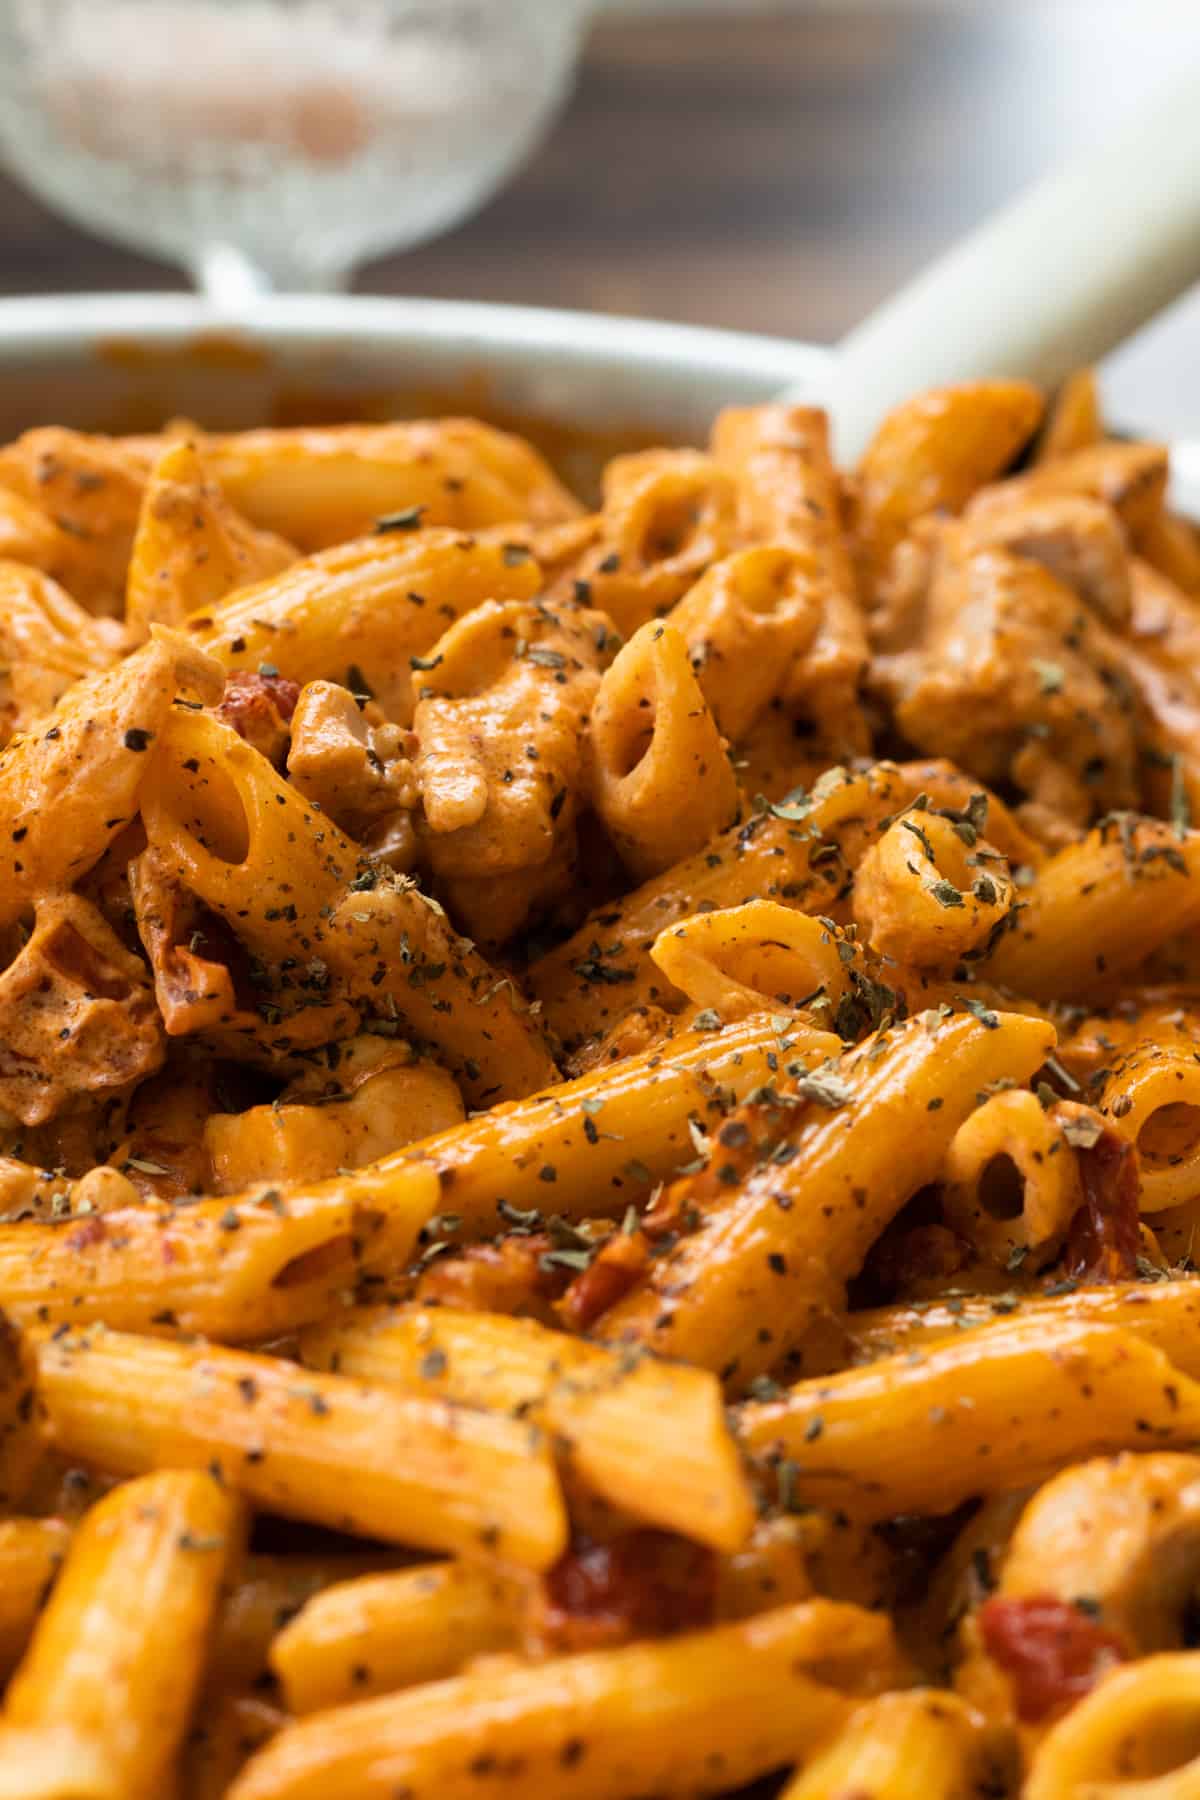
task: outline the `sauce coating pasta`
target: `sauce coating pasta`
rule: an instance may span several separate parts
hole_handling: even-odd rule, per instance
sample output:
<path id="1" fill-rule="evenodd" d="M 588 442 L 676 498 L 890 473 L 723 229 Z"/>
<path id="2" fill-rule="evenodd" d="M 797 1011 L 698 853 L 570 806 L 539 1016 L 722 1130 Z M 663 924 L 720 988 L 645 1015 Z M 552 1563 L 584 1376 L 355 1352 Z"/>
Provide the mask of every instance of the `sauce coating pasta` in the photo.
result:
<path id="1" fill-rule="evenodd" d="M 1051 402 L 1026 382 L 988 380 L 918 396 L 884 420 L 856 470 L 836 470 L 819 410 L 731 408 L 703 446 L 617 457 L 590 514 L 529 445 L 473 420 L 104 439 L 48 426 L 0 452 L 0 1033 L 0 1800 L 625 1800 L 776 1792 L 800 1800 L 1186 1800 L 1200 1792 L 1200 1283 L 1200 534 L 1167 509 L 1165 450 L 1108 439 L 1085 371 Z"/>

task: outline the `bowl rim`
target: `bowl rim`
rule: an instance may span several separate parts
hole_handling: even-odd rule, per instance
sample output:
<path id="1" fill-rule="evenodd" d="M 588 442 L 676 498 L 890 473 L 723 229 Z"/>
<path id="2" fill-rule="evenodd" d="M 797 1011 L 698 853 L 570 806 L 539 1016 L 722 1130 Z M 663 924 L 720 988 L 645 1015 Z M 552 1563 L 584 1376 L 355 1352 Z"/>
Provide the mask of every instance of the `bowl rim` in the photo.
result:
<path id="1" fill-rule="evenodd" d="M 563 308 L 352 293 L 270 293 L 236 308 L 219 307 L 193 293 L 138 293 L 0 296 L 0 363 L 22 356 L 52 355 L 127 336 L 166 349 L 212 333 L 228 333 L 285 349 L 358 349 L 396 344 L 418 350 L 423 343 L 444 353 L 521 358 L 545 356 L 561 365 L 654 364 L 676 376 L 783 386 L 793 382 L 820 388 L 829 372 L 829 348 L 743 331 Z"/>
<path id="2" fill-rule="evenodd" d="M 365 295 L 265 295 L 240 308 L 216 307 L 203 297 L 184 293 L 112 293 L 0 297 L 0 358 L 130 334 L 162 346 L 207 333 L 224 331 L 301 347 L 312 340 L 350 347 L 364 337 L 471 349 L 578 356 L 582 361 L 656 361 L 680 371 L 726 372 L 756 381 L 819 381 L 830 364 L 829 348 L 759 334 L 624 315 L 486 302 Z"/>

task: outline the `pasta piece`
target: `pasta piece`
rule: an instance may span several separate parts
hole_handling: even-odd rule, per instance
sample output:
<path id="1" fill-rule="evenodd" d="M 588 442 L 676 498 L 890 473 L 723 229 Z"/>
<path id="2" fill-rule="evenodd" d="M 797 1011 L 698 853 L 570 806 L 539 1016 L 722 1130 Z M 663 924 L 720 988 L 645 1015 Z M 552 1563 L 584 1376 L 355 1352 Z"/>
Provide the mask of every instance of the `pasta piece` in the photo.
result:
<path id="1" fill-rule="evenodd" d="M 1195 1326 L 1200 1317 L 1200 1280 L 1178 1273 L 1170 1280 L 1127 1281 L 1080 1287 L 1048 1300 L 1036 1292 L 968 1295 L 944 1301 L 889 1306 L 851 1314 L 846 1322 L 845 1354 L 837 1353 L 832 1366 L 841 1367 L 851 1359 L 865 1363 L 903 1353 L 920 1353 L 944 1343 L 961 1341 L 964 1334 L 988 1327 L 1024 1321 L 1052 1329 L 1058 1322 L 1117 1326 L 1156 1348 L 1186 1374 L 1200 1378 L 1200 1341 Z"/>
<path id="2" fill-rule="evenodd" d="M 384 1164 L 404 1180 L 411 1169 L 439 1193 L 463 1237 L 493 1230 L 499 1216 L 549 1204 L 574 1219 L 621 1213 L 696 1154 L 689 1121 L 718 1126 L 729 1106 L 769 1080 L 780 1055 L 805 1065 L 839 1048 L 836 1037 L 801 1023 L 780 1032 L 778 1022 L 761 1013 L 722 1032 L 702 1030 L 681 1034 L 662 1050 L 653 1049 L 552 1088 L 521 1103 L 496 1107 Z"/>
<path id="3" fill-rule="evenodd" d="M 681 1004 L 648 955 L 661 932 L 676 921 L 713 906 L 727 909 L 751 899 L 771 899 L 838 920 L 848 916 L 849 875 L 879 822 L 917 798 L 908 770 L 883 762 L 860 774 L 840 767 L 826 772 L 808 797 L 757 812 L 746 822 L 718 836 L 703 850 L 610 905 L 598 907 L 571 938 L 535 963 L 529 973 L 530 987 L 544 1006 L 548 1023 L 571 1049 L 609 1028 L 618 1014 L 641 1004 L 664 1004 L 675 1010 Z"/>
<path id="4" fill-rule="evenodd" d="M 683 637 L 700 690 L 722 734 L 731 740 L 743 737 L 785 686 L 792 663 L 809 649 L 820 623 L 819 591 L 807 557 L 799 549 L 769 545 L 738 551 L 713 566 L 667 615 L 669 625 Z"/>
<path id="5" fill-rule="evenodd" d="M 525 1001 L 512 978 L 499 973 L 474 948 L 470 940 L 454 933 L 441 906 L 404 877 L 385 881 L 382 874 L 373 887 L 350 892 L 336 905 L 325 936 L 324 956 L 353 999 L 377 1009 L 410 1035 L 431 1045 L 456 1078 L 468 1103 L 477 1107 L 524 1097 L 555 1081 L 557 1074 L 536 1009 Z M 364 872 L 360 885 L 373 877 Z"/>
<path id="6" fill-rule="evenodd" d="M 720 1386 L 706 1372 L 644 1359 L 630 1365 L 616 1352 L 547 1330 L 532 1320 L 435 1308 L 360 1310 L 328 1325 L 311 1328 L 302 1339 L 301 1352 L 306 1364 L 415 1393 L 437 1394 L 454 1403 L 483 1407 L 535 1422 L 548 1432 L 572 1474 L 622 1512 L 729 1552 L 743 1545 L 753 1524 L 753 1503 L 725 1424 Z"/>
<path id="7" fill-rule="evenodd" d="M 1084 366 L 1069 375 L 1051 398 L 1045 421 L 1034 450 L 1033 461 L 1037 464 L 1053 461 L 1098 443 L 1104 435 L 1098 383 L 1093 369 Z"/>
<path id="8" fill-rule="evenodd" d="M 273 1641 L 316 1594 L 336 1585 L 348 1585 L 406 1559 L 403 1552 L 388 1553 L 375 1546 L 370 1551 L 278 1554 L 252 1552 L 244 1558 L 226 1594 L 216 1624 L 206 1686 L 206 1696 L 263 1686 L 270 1677 L 268 1654 Z"/>
<path id="9" fill-rule="evenodd" d="M 406 1164 L 384 1188 L 372 1170 L 287 1192 L 269 1188 L 229 1200 L 212 1199 L 179 1206 L 142 1204 L 73 1216 L 71 1183 L 58 1184 L 62 1197 L 58 1223 L 0 1225 L 0 1305 L 20 1323 L 51 1320 L 82 1324 L 101 1319 L 128 1330 L 173 1328 L 237 1342 L 273 1336 L 319 1317 L 354 1280 L 364 1259 L 376 1258 L 382 1267 L 403 1267 L 440 1198 L 435 1175 L 430 1168 Z"/>
<path id="10" fill-rule="evenodd" d="M 125 619 L 131 644 L 147 638 L 152 623 L 178 627 L 196 610 L 215 606 L 232 590 L 277 575 L 296 561 L 296 551 L 273 533 L 256 530 L 231 507 L 218 484 L 210 480 L 194 445 L 183 439 L 169 444 L 151 471 L 142 500 L 126 584 Z"/>
<path id="11" fill-rule="evenodd" d="M 50 578 L 17 562 L 0 561 L 0 746 L 7 742 L 15 732 L 27 730 L 41 714 L 51 711 L 74 681 L 110 668 L 122 646 L 121 628 L 112 621 L 94 618 Z"/>
<path id="12" fill-rule="evenodd" d="M 740 816 L 737 784 L 718 729 L 691 668 L 684 639 L 669 623 L 648 622 L 629 640 L 601 681 L 591 714 L 592 792 L 596 809 L 620 857 L 635 879 L 647 880 L 701 849 L 712 837 L 735 824 Z"/>
<path id="13" fill-rule="evenodd" d="M 127 571 L 144 488 L 145 466 L 127 442 L 50 426 L 28 431 L 0 451 L 0 486 L 45 516 L 55 535 L 40 537 L 38 566 L 65 586 L 77 602 L 95 616 L 117 618 L 122 615 Z"/>
<path id="14" fill-rule="evenodd" d="M 1073 1218 L 1084 1201 L 1084 1186 L 1068 1132 L 1078 1129 L 1077 1116 L 1085 1116 L 1085 1108 L 1044 1110 L 1038 1098 L 1027 1089 L 994 1094 L 964 1121 L 948 1147 L 943 1168 L 943 1210 L 947 1221 L 987 1259 L 1007 1268 L 1014 1259 L 1032 1269 L 1051 1261 L 1061 1247 Z"/>
<path id="15" fill-rule="evenodd" d="M 601 609 L 624 635 L 630 635 L 648 620 L 665 614 L 712 565 L 735 549 L 736 492 L 729 474 L 708 457 L 694 451 L 651 450 L 613 458 L 603 476 L 604 497 L 595 541 L 560 578 L 554 590 Z"/>
<path id="16" fill-rule="evenodd" d="M 1188 1598 L 1200 1573 L 1200 1457 L 1157 1453 L 1095 1460 L 1064 1471 L 1038 1490 L 1017 1522 L 993 1592 L 963 1626 L 964 1660 L 955 1678 L 959 1690 L 991 1717 L 1037 1730 L 1122 1660 L 1186 1647 L 1189 1636 Z M 1054 1659 L 1055 1602 L 1064 1612 L 1057 1629 L 1083 1636 L 1090 1621 L 1095 1635 L 1067 1669 L 1068 1652 Z"/>
<path id="17" fill-rule="evenodd" d="M 1026 1800 L 1091 1800 L 1092 1796 L 1170 1795 L 1170 1800 L 1191 1800 L 1200 1790 L 1200 1656 L 1181 1651 L 1147 1658 L 1131 1667 L 1116 1670 L 1054 1726 L 1034 1757 L 1023 1791 Z"/>
<path id="18" fill-rule="evenodd" d="M 268 1700 L 253 1694 L 228 1693 L 219 1697 L 214 1706 L 206 1706 L 185 1747 L 179 1792 L 181 1800 L 223 1800 L 237 1774 L 252 1753 L 263 1746 L 287 1721 L 286 1716 Z"/>
<path id="19" fill-rule="evenodd" d="M 612 649 L 612 631 L 601 614 L 569 606 L 553 611 L 544 603 L 484 603 L 450 629 L 419 666 L 428 674 L 419 687 L 414 719 L 417 748 L 414 764 L 428 830 L 425 848 L 434 873 L 443 878 L 479 878 L 537 868 L 549 861 L 562 838 L 572 836 L 582 785 L 582 734 Z"/>
<path id="20" fill-rule="evenodd" d="M 989 947 L 1008 924 L 1015 895 L 1006 859 L 974 831 L 969 846 L 954 823 L 926 808 L 913 808 L 885 830 L 865 855 L 856 875 L 853 904 L 855 917 L 875 951 L 894 960 L 951 973 L 962 959 Z"/>
<path id="21" fill-rule="evenodd" d="M 782 1790 L 780 1800 L 933 1800 L 973 1800 L 973 1796 L 1006 1791 L 1012 1763 L 994 1737 L 990 1743 L 984 1720 L 953 1694 L 937 1689 L 918 1689 L 910 1692 L 885 1694 L 866 1702 L 854 1713 L 834 1741 Z"/>
<path id="22" fill-rule="evenodd" d="M 261 1507 L 385 1541 L 507 1559 L 537 1569 L 548 1567 L 566 1547 L 566 1515 L 549 1445 L 521 1423 L 308 1371 L 276 1358 L 122 1334 L 98 1326 L 85 1333 L 33 1333 L 39 1387 L 57 1443 L 72 1454 L 127 1473 L 166 1466 L 207 1467 Z"/>
<path id="23" fill-rule="evenodd" d="M 750 1016 L 767 1005 L 794 1008 L 822 1006 L 821 1017 L 834 1016 L 851 990 L 851 978 L 842 953 L 848 942 L 826 924 L 769 900 L 748 900 L 740 906 L 698 913 L 661 932 L 651 948 L 651 957 L 671 985 L 684 994 L 695 1010 L 714 1011 L 726 1022 Z"/>
<path id="24" fill-rule="evenodd" d="M 98 1503 L 79 1526 L 50 1601 L 36 1627 L 30 1648 L 9 1686 L 0 1720 L 0 1796 L 20 1800 L 157 1800 L 169 1784 L 199 1679 L 223 1576 L 240 1546 L 244 1523 L 239 1503 L 208 1474 L 173 1470 L 120 1486 Z"/>
<path id="25" fill-rule="evenodd" d="M 71 1528 L 60 1518 L 9 1517 L 0 1521 L 0 1679 L 6 1680 L 24 1653 L 39 1613 L 55 1581 L 70 1542 Z"/>
<path id="26" fill-rule="evenodd" d="M 474 1657 L 515 1646 L 519 1633 L 524 1598 L 519 1583 L 491 1568 L 450 1561 L 381 1574 L 368 1575 L 330 1587 L 313 1597 L 275 1639 L 270 1650 L 270 1666 L 280 1681 L 289 1712 L 299 1716 L 455 1675 Z"/>
<path id="27" fill-rule="evenodd" d="M 164 633 L 117 666 L 75 684 L 34 734 L 15 738 L 0 754 L 0 926 L 9 925 L 44 894 L 72 886 L 92 867 L 136 813 L 149 759 L 145 751 L 166 728 L 176 696 L 219 697 L 220 676 L 212 661 L 176 636 Z"/>
<path id="28" fill-rule="evenodd" d="M 31 933 L 0 974 L 0 1107 L 25 1125 L 36 1126 L 88 1098 L 126 1091 L 162 1065 L 163 1035 L 143 962 L 128 952 L 93 906 L 76 894 L 65 894 L 36 901 Z"/>
<path id="29" fill-rule="evenodd" d="M 741 528 L 752 537 L 796 550 L 805 560 L 820 608 L 820 622 L 811 645 L 792 659 L 782 691 L 784 700 L 805 710 L 833 760 L 868 750 L 871 737 L 860 707 L 858 690 L 867 661 L 868 650 L 847 538 L 843 529 L 841 495 L 831 456 L 827 415 L 816 408 L 770 405 L 744 409 L 726 409 L 717 417 L 712 434 L 714 455 L 737 476 Z"/>
<path id="30" fill-rule="evenodd" d="M 999 1079 L 1025 1081 L 1051 1049 L 1053 1032 L 1035 1020 L 989 1013 L 982 1017 L 925 1018 L 900 1026 L 753 1106 L 719 1131 L 707 1168 L 678 1191 L 678 1209 L 692 1205 L 700 1214 L 696 1227 L 650 1264 L 643 1284 L 603 1315 L 596 1329 L 603 1341 L 640 1347 L 716 1370 L 742 1386 L 786 1357 L 825 1308 L 842 1305 L 845 1282 L 858 1271 L 871 1244 L 911 1195 L 938 1174 L 949 1140 L 976 1104 L 978 1091 Z M 922 1120 L 920 1135 L 909 1134 L 903 1159 L 895 1155 L 898 1136 L 913 1117 Z"/>
<path id="31" fill-rule="evenodd" d="M 0 1508 L 9 1513 L 23 1503 L 31 1487 L 46 1446 L 43 1411 L 35 1392 L 36 1372 L 35 1362 L 23 1337 L 11 1326 L 6 1317 L 0 1316 Z"/>
<path id="32" fill-rule="evenodd" d="M 708 1632 L 559 1659 L 536 1666 L 466 1676 L 317 1715 L 288 1729 L 249 1764 L 229 1800 L 319 1800 L 334 1792 L 352 1792 L 361 1800 L 392 1800 L 399 1788 L 417 1800 L 471 1800 L 504 1792 L 553 1793 L 557 1800 L 630 1800 L 639 1795 L 714 1794 L 809 1754 L 844 1723 L 854 1705 L 844 1688 L 872 1689 L 892 1678 L 894 1654 L 886 1621 L 857 1609 L 816 1601 L 788 1607 Z"/>
<path id="33" fill-rule="evenodd" d="M 860 492 L 859 525 L 876 572 L 882 573 L 893 548 L 917 519 L 936 510 L 960 512 L 978 489 L 1001 475 L 1036 428 L 1044 406 L 1039 391 L 1026 382 L 993 380 L 969 383 L 929 391 L 901 404 L 886 417 L 862 457 L 858 471 Z"/>
<path id="34" fill-rule="evenodd" d="M 540 526 L 572 519 L 580 509 L 535 450 L 522 439 L 471 419 L 442 418 L 431 421 L 247 431 L 199 440 L 205 460 L 235 506 L 257 526 L 278 532 L 306 552 L 337 544 L 372 530 L 409 532 L 420 523 L 470 530 L 516 519 Z"/>
<path id="35" fill-rule="evenodd" d="M 287 1086 L 274 1102 L 239 1113 L 212 1113 L 203 1129 L 203 1143 L 213 1171 L 213 1191 L 233 1194 L 260 1181 L 314 1181 L 361 1167 L 421 1138 L 455 1127 L 465 1116 L 458 1088 L 446 1071 L 402 1041 L 360 1036 L 327 1050 L 328 1068 L 310 1067 Z"/>
<path id="36" fill-rule="evenodd" d="M 507 559 L 501 547 L 442 530 L 388 532 L 319 552 L 273 578 L 233 593 L 220 605 L 193 614 L 187 631 L 227 669 L 258 668 L 264 661 L 300 686 L 317 679 L 337 682 L 377 700 L 389 720 L 409 726 L 415 697 L 412 658 L 424 656 L 452 622 L 487 600 L 530 600 L 539 589 L 539 568 L 530 558 Z"/>
<path id="37" fill-rule="evenodd" d="M 1192 1033 L 1159 1024 L 1153 1038 L 1144 1038 L 1125 1049 L 1111 1066 L 1098 1090 L 1092 1089 L 1097 1107 L 1118 1135 L 1138 1149 L 1139 1205 L 1144 1214 L 1156 1215 L 1196 1198 L 1200 1180 L 1200 1066 L 1195 1059 L 1198 1041 Z"/>
<path id="38" fill-rule="evenodd" d="M 842 1507 L 855 1518 L 881 1518 L 898 1512 L 947 1512 L 976 1494 L 1000 1492 L 1039 1481 L 1071 1461 L 1155 1442 L 1162 1447 L 1193 1445 L 1200 1420 L 1200 1387 L 1147 1343 L 1118 1327 L 1066 1319 L 1043 1322 L 1021 1320 L 930 1348 L 926 1354 L 883 1358 L 868 1367 L 799 1383 L 782 1400 L 746 1404 L 740 1411 L 740 1434 L 747 1451 L 769 1470 L 788 1465 L 788 1490 L 797 1500 Z"/>
<path id="39" fill-rule="evenodd" d="M 1130 969 L 1200 915 L 1200 835 L 1134 816 L 1106 822 L 1050 859 L 1021 894 L 1022 906 L 1014 926 L 993 947 L 984 966 L 988 980 L 1043 999 L 1077 996 L 1103 986 Z"/>

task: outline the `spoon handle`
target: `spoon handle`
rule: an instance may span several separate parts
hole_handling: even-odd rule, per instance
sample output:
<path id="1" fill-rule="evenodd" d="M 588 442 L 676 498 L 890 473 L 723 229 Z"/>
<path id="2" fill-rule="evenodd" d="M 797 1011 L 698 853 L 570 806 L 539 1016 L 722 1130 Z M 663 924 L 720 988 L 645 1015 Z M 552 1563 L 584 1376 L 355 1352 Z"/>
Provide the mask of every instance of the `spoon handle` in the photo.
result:
<path id="1" fill-rule="evenodd" d="M 984 224 L 850 333 L 840 345 L 834 375 L 833 414 L 839 457 L 855 461 L 882 415 L 905 396 L 928 386 L 992 375 L 1024 376 L 1051 387 L 1077 366 L 1102 356 L 1200 278 L 1200 75 L 1200 69 L 1133 115 L 1115 134 L 1042 181 Z"/>

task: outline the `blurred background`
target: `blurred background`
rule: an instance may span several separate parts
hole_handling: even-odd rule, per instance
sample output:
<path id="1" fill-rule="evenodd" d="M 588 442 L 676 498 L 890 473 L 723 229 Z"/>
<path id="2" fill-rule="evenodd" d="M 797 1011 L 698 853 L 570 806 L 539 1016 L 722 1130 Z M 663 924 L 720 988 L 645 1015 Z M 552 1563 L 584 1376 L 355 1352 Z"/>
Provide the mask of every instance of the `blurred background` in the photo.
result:
<path id="1" fill-rule="evenodd" d="M 728 0 L 627 0 L 600 8 L 590 28 L 571 99 L 538 149 L 495 199 L 443 237 L 360 268 L 353 283 L 360 290 L 588 307 L 831 341 L 970 225 L 1168 79 L 1184 57 L 1200 57 L 1200 0 Z M 0 177 L 0 292 L 179 287 L 182 274 L 56 218 L 28 193 Z M 1156 329 L 1133 365 L 1143 403 L 1138 423 L 1200 432 L 1200 400 L 1181 392 L 1180 362 L 1200 370 L 1200 302 L 1192 300 Z M 1054 246 L 1029 282 L 1054 282 Z"/>

